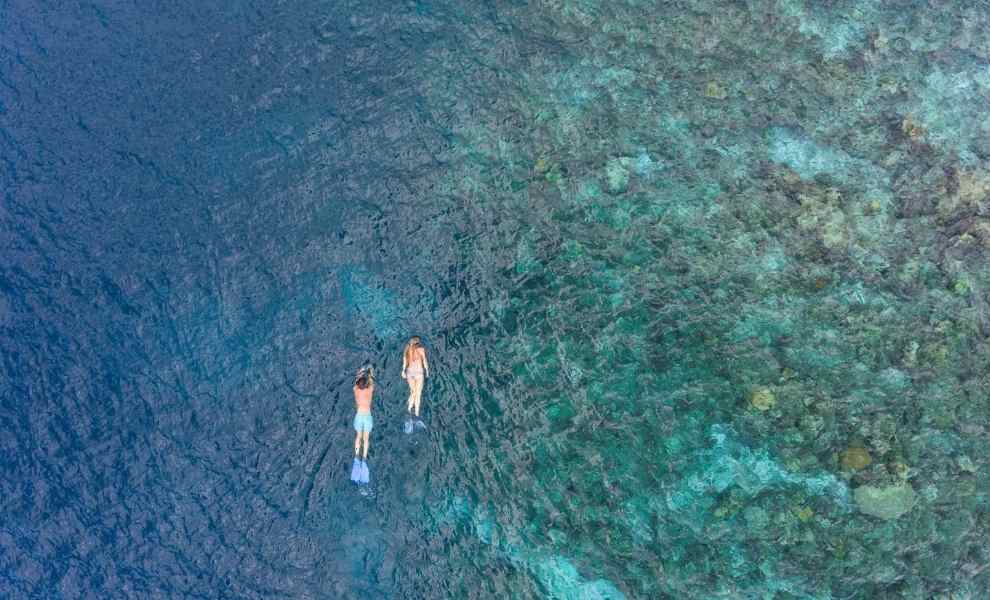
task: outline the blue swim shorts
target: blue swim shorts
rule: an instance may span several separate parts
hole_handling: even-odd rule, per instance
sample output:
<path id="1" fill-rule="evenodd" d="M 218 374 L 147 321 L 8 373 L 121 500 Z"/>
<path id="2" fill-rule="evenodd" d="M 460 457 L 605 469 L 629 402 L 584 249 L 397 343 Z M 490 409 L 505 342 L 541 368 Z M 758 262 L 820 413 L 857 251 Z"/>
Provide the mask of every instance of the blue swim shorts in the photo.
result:
<path id="1" fill-rule="evenodd" d="M 365 431 L 370 432 L 373 427 L 373 419 L 371 413 L 357 413 L 354 419 L 354 429 L 359 432 Z"/>

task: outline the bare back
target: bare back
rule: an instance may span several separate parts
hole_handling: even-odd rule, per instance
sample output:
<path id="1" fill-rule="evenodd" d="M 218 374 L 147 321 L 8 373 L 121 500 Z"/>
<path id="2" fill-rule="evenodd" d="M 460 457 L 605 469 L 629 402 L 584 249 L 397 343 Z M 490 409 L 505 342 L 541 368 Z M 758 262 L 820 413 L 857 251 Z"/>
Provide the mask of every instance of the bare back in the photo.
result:
<path id="1" fill-rule="evenodd" d="M 409 362 L 408 367 L 416 366 L 421 369 L 425 366 L 426 357 L 425 354 L 425 349 L 421 347 L 416 347 L 411 353 L 411 359 Z"/>
<path id="2" fill-rule="evenodd" d="M 417 378 L 421 379 L 429 369 L 425 349 L 421 345 L 413 348 L 408 348 L 404 351 L 403 358 L 403 377 Z"/>
<path id="3" fill-rule="evenodd" d="M 357 386 L 353 388 L 356 403 L 357 413 L 362 414 L 367 414 L 371 412 L 371 407 L 374 388 L 374 385 L 370 385 L 366 388 L 362 389 Z"/>

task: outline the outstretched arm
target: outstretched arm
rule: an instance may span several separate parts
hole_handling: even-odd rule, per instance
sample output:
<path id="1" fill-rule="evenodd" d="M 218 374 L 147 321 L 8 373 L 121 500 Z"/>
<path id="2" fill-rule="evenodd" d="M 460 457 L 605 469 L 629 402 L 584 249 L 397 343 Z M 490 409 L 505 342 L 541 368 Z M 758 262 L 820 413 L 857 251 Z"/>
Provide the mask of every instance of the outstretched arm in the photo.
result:
<path id="1" fill-rule="evenodd" d="M 421 354 L 422 362 L 424 369 L 424 374 L 427 378 L 429 375 L 429 367 L 427 359 L 425 350 L 421 350 Z"/>
<path id="2" fill-rule="evenodd" d="M 403 360 L 402 367 L 401 376 L 404 380 L 406 377 L 406 373 L 407 363 L 406 359 L 405 352 L 403 352 Z"/>

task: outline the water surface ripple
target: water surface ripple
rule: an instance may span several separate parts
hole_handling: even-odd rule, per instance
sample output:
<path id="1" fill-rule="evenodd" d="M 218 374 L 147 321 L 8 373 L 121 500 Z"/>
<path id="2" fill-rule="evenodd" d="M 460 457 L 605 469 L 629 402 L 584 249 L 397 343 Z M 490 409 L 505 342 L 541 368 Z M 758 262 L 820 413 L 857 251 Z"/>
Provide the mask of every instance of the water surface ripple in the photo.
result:
<path id="1" fill-rule="evenodd" d="M 990 13 L 981 2 L 687 2 L 238 1 L 223 4 L 0 2 L 0 596 L 14 598 L 585 598 L 978 598 L 990 593 L 987 436 L 989 352 L 990 151 L 987 113 Z M 353 371 L 369 361 L 379 369 L 369 486 L 362 495 L 350 481 Z M 424 394 L 426 430 L 405 435 L 400 351 L 409 335 L 423 335 L 434 371 Z"/>

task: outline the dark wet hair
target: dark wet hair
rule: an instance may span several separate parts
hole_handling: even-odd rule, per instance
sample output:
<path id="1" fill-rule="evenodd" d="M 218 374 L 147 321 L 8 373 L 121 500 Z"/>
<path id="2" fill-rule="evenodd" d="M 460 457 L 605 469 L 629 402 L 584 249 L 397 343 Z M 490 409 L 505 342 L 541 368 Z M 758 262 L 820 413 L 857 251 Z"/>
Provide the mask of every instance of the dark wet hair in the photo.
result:
<path id="1" fill-rule="evenodd" d="M 363 367 L 359 370 L 355 379 L 355 386 L 361 389 L 365 389 L 374 383 L 373 371 L 372 367 L 370 365 Z"/>

